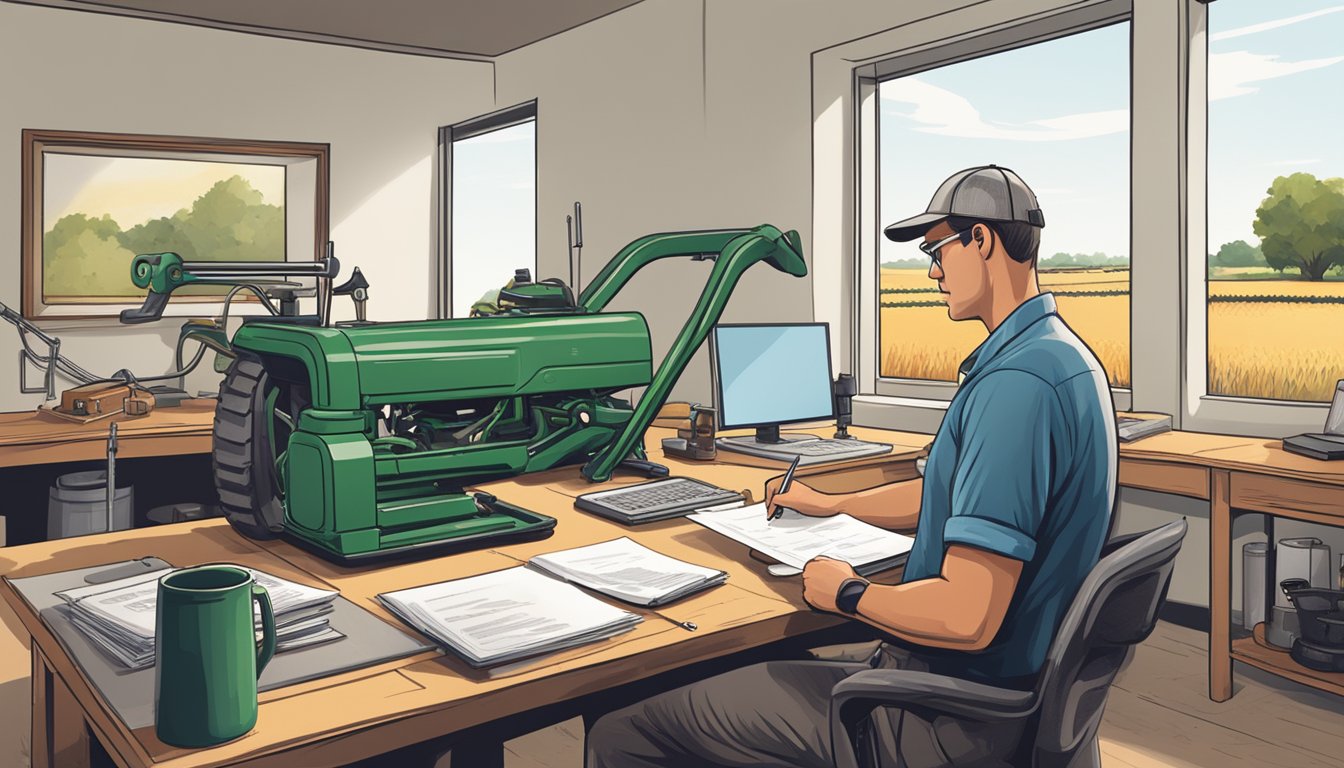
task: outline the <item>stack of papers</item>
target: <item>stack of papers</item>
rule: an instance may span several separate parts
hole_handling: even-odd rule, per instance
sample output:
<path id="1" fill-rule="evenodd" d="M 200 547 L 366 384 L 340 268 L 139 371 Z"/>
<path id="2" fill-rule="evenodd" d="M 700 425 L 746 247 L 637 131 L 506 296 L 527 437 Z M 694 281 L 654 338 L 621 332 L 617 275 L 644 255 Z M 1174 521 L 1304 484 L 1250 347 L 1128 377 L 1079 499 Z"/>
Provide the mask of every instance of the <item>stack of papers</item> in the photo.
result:
<path id="1" fill-rule="evenodd" d="M 691 514 L 688 519 L 742 543 L 782 563 L 801 569 L 809 560 L 822 555 L 850 563 L 858 573 L 866 575 L 884 570 L 904 562 L 914 542 L 913 538 L 870 525 L 845 514 L 823 517 L 809 517 L 787 509 L 779 519 L 767 520 L 766 504 L 759 503 L 738 509 Z"/>
<path id="2" fill-rule="evenodd" d="M 1116 420 L 1118 438 L 1124 442 L 1130 442 L 1154 434 L 1171 431 L 1172 427 L 1172 418 L 1169 414 L 1155 413 L 1118 413 Z"/>
<path id="3" fill-rule="evenodd" d="M 604 603 L 572 586 L 521 566 L 501 571 L 378 595 L 380 601 L 399 617 L 475 667 L 485 667 L 605 639 L 630 630 L 643 619 L 639 616 Z"/>
<path id="4" fill-rule="evenodd" d="M 108 655 L 130 669 L 153 667 L 158 583 L 161 578 L 179 569 L 167 568 L 115 581 L 87 586 L 56 593 L 69 606 L 71 622 Z M 248 570 L 269 593 L 276 621 L 277 653 L 343 638 L 343 634 L 330 627 L 328 615 L 338 591 L 317 589 L 278 578 L 269 574 L 240 566 L 234 566 Z M 260 609 L 254 609 L 255 630 L 261 631 Z"/>
<path id="5" fill-rule="evenodd" d="M 611 541 L 533 557 L 531 565 L 566 580 L 640 606 L 658 606 L 710 587 L 724 583 L 728 574 L 672 558 L 649 549 L 625 537 Z"/>

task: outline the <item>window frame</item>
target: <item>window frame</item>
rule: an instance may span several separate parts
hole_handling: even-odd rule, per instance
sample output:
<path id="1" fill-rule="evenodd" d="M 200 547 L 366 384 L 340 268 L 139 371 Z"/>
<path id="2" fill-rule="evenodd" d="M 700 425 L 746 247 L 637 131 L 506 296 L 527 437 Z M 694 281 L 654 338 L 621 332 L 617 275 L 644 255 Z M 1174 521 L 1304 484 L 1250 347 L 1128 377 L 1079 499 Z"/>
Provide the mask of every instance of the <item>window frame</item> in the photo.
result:
<path id="1" fill-rule="evenodd" d="M 1208 25 L 1211 0 L 1185 0 L 1181 39 L 1185 47 L 1184 65 L 1188 96 L 1182 103 L 1188 124 L 1188 153 L 1184 167 L 1185 178 L 1198 183 L 1187 183 L 1184 198 L 1188 221 L 1183 266 L 1186 287 L 1183 319 L 1185 354 L 1181 362 L 1180 427 L 1189 430 L 1280 437 L 1321 430 L 1331 403 L 1278 400 L 1213 394 L 1208 393 L 1208 283 L 1207 262 L 1208 244 L 1207 215 L 1209 112 L 1208 97 Z"/>
<path id="2" fill-rule="evenodd" d="M 141 306 L 123 301 L 47 303 L 42 288 L 43 207 L 44 153 L 65 151 L 96 156 L 266 163 L 286 166 L 286 260 L 303 260 L 302 250 L 292 250 L 293 241 L 306 239 L 303 230 L 308 226 L 298 219 L 311 209 L 312 260 L 322 259 L 329 235 L 329 144 L 79 131 L 24 129 L 21 136 L 23 149 L 21 169 L 21 308 L 24 317 L 38 322 L 117 318 L 121 310 Z M 222 313 L 223 301 L 220 297 L 202 296 L 175 297 L 163 314 L 169 317 L 193 316 Z M 300 167 L 305 171 L 298 184 L 290 186 L 289 167 Z M 251 301 L 244 296 L 236 301 Z"/>
<path id="3" fill-rule="evenodd" d="M 1207 269 L 1207 8 L 1204 0 L 1082 0 L 1023 0 L 1012 7 L 964 3 L 880 32 L 815 51 L 812 57 L 812 234 L 814 319 L 832 323 L 835 371 L 854 371 L 861 391 L 854 404 L 855 423 L 926 432 L 936 432 L 956 385 L 925 382 L 899 387 L 877 387 L 876 244 L 880 231 L 873 190 L 877 171 L 875 133 L 864 124 L 875 120 L 877 63 L 922 54 L 924 69 L 936 61 L 949 62 L 949 46 L 980 41 L 982 54 L 995 43 L 1018 45 L 1041 39 L 1043 26 L 1102 26 L 1097 17 L 1130 20 L 1131 50 L 1145 53 L 1131 58 L 1131 222 L 1131 387 L 1113 392 L 1117 409 L 1170 412 L 1178 429 L 1271 437 L 1321 430 L 1329 405 L 1230 397 L 1207 394 Z"/>
<path id="4" fill-rule="evenodd" d="M 455 142 L 472 138 L 532 121 L 538 123 L 538 100 L 534 99 L 460 122 L 439 128 L 438 143 L 438 171 L 439 221 L 438 262 L 439 266 L 437 318 L 452 318 L 452 284 L 453 256 L 452 252 L 453 148 Z M 540 164 L 536 160 L 539 137 L 534 133 L 533 149 L 534 207 L 534 265 L 538 263 L 539 235 L 536 217 L 539 213 L 537 182 Z"/>
<path id="5" fill-rule="evenodd" d="M 880 324 L 877 303 L 880 262 L 880 112 L 877 95 L 882 82 L 1069 36 L 1131 20 L 1128 2 L 1094 2 L 1082 8 L 1054 13 L 1038 18 L 1017 19 L 1007 25 L 930 48 L 895 53 L 854 69 L 855 128 L 858 147 L 856 171 L 858 210 L 856 288 L 858 299 L 853 318 L 855 343 L 852 352 L 864 393 L 898 402 L 907 401 L 924 402 L 926 407 L 949 402 L 958 389 L 957 383 L 880 376 Z M 1131 389 L 1112 389 L 1119 408 L 1128 409 L 1131 398 Z"/>

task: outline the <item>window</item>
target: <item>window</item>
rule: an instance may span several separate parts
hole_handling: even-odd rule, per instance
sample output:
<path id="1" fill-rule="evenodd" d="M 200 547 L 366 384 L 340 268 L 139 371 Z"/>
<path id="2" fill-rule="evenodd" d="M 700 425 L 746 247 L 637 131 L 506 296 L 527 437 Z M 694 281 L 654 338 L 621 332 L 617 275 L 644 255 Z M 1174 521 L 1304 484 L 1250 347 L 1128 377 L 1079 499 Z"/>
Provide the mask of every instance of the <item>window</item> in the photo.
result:
<path id="1" fill-rule="evenodd" d="M 449 317 L 469 317 L 472 305 L 503 287 L 514 275 L 515 270 L 526 268 L 536 279 L 536 106 L 534 102 L 446 128 L 443 143 L 450 148 L 450 253 L 448 274 L 450 289 Z"/>
<path id="2" fill-rule="evenodd" d="M 1207 390 L 1210 395 L 1315 402 L 1330 401 L 1337 380 L 1344 377 L 1344 239 L 1344 145 L 1338 138 L 1344 120 L 1344 61 L 1339 42 L 1344 36 L 1344 6 L 1322 0 L 1297 0 L 1268 3 L 1251 0 L 1221 0 L 1208 9 L 1207 278 Z"/>
<path id="3" fill-rule="evenodd" d="M 1130 235 L 1129 24 L 1124 22 L 921 71 L 902 72 L 879 83 L 877 93 L 878 220 L 883 225 L 924 210 L 937 186 L 956 170 L 990 163 L 1015 170 L 1035 192 L 1046 217 L 1038 260 L 1041 289 L 1055 294 L 1061 315 L 1096 353 L 1115 388 L 1130 385 L 1129 239 Z M 957 366 L 987 336 L 983 324 L 950 321 L 935 284 L 927 278 L 929 260 L 911 243 L 895 243 L 879 237 L 877 374 L 881 379 L 955 383 Z"/>
<path id="4" fill-rule="evenodd" d="M 172 251 L 187 261 L 280 261 L 315 258 L 327 238 L 327 145 L 132 135 L 25 130 L 23 173 L 23 309 L 26 317 L 103 317 L 142 303 L 146 292 L 132 284 L 129 270 L 135 254 Z M 201 306 L 181 308 L 183 304 L 217 301 L 220 288 L 192 287 L 175 292 L 174 304 L 183 312 L 201 313 Z"/>

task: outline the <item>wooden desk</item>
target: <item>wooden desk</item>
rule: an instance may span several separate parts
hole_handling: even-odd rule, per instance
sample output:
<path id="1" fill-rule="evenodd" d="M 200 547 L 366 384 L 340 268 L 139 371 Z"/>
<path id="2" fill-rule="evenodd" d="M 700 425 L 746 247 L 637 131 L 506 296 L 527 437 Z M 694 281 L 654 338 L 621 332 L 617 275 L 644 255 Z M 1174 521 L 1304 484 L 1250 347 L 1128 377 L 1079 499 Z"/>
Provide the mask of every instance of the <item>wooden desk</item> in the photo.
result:
<path id="1" fill-rule="evenodd" d="M 33 766 L 87 766 L 94 737 L 117 765 L 161 768 L 336 766 L 437 737 L 472 739 L 472 729 L 510 719 L 548 703 L 571 701 L 694 664 L 847 623 L 839 617 L 813 612 L 802 602 L 799 578 L 774 578 L 738 544 L 681 518 L 629 528 L 572 509 L 572 496 L 599 488 L 583 480 L 575 466 L 480 486 L 499 497 L 559 518 L 555 534 L 548 539 L 388 566 L 342 567 L 280 541 L 250 541 L 217 519 L 0 549 L 0 573 L 17 578 L 156 554 L 179 567 L 223 560 L 251 565 L 303 583 L 338 588 L 343 596 L 387 621 L 399 624 L 375 599 L 377 593 L 511 567 L 536 554 L 628 535 L 663 553 L 729 572 L 728 583 L 656 610 L 637 609 L 646 619 L 631 631 L 611 639 L 524 662 L 493 672 L 473 669 L 457 659 L 434 652 L 262 693 L 257 727 L 242 738 L 210 749 L 184 750 L 158 742 L 152 727 L 130 730 L 110 712 L 38 616 L 8 584 L 1 591 L 31 636 L 34 700 Z M 914 475 L 912 463 L 929 437 L 854 429 L 857 438 L 888 437 L 898 451 L 882 461 L 863 460 L 820 482 L 837 491 L 842 480 L 857 488 Z M 702 477 L 723 487 L 751 490 L 758 498 L 766 481 L 782 470 L 664 459 L 656 447 L 672 430 L 654 430 L 647 437 L 651 458 L 671 464 L 674 473 Z M 474 766 L 473 755 L 465 749 L 454 759 Z M 625 474 L 606 487 L 640 481 Z M 673 623 L 687 620 L 699 626 L 693 633 Z"/>
<path id="2" fill-rule="evenodd" d="M 301 582 L 340 589 L 344 596 L 387 621 L 397 621 L 373 598 L 380 592 L 510 567 L 536 554 L 628 535 L 666 554 L 729 572 L 727 584 L 654 611 L 638 609 L 646 621 L 624 635 L 492 672 L 473 669 L 451 657 L 430 653 L 263 693 L 257 729 L 237 740 L 207 750 L 183 750 L 160 743 L 150 727 L 130 731 L 107 709 L 42 622 L 11 588 L 0 589 L 31 636 L 34 693 L 33 766 L 80 766 L 88 763 L 92 736 L 119 766 L 193 768 L 233 765 L 284 767 L 341 765 L 436 737 L 472 738 L 473 729 L 509 719 L 547 703 L 577 700 L 687 666 L 844 624 L 838 617 L 813 612 L 802 603 L 798 578 L 775 579 L 739 545 L 680 518 L 630 529 L 572 509 L 572 498 L 581 492 L 639 481 L 624 475 L 602 487 L 586 483 L 573 467 L 483 485 L 481 489 L 560 519 L 552 538 L 405 564 L 348 568 L 329 563 L 281 541 L 251 542 L 218 519 L 0 549 L 0 573 L 16 578 L 155 554 L 181 566 L 225 560 L 252 565 Z M 1274 440 L 1170 432 L 1121 447 L 1120 484 L 1211 501 L 1211 573 L 1210 696 L 1224 701 L 1230 694 L 1232 657 L 1313 686 L 1344 694 L 1344 678 L 1303 671 L 1282 653 L 1230 641 L 1230 533 L 1233 508 L 1328 523 L 1344 523 L 1344 468 L 1283 453 Z M 913 477 L 912 460 L 930 440 L 928 435 L 855 428 L 856 437 L 896 444 L 893 456 L 807 472 L 813 485 L 832 492 Z M 701 477 L 721 486 L 760 493 L 765 481 L 782 470 L 668 459 L 656 447 L 671 430 L 652 430 L 647 441 L 652 459 L 670 464 L 674 473 Z M 700 629 L 689 633 L 673 622 L 694 621 Z"/>
<path id="3" fill-rule="evenodd" d="M 115 420 L 118 424 L 118 458 L 133 458 L 210 452 L 215 399 L 191 399 L 174 408 L 157 408 L 150 414 L 138 417 L 114 416 L 81 425 L 40 411 L 0 413 L 0 467 L 7 467 L 101 459 L 105 457 L 109 425 Z"/>
<path id="4" fill-rule="evenodd" d="M 1232 696 L 1232 663 L 1234 659 L 1312 687 L 1344 695 L 1344 675 L 1318 672 L 1304 668 L 1291 659 L 1286 651 L 1278 650 L 1253 637 L 1231 638 L 1232 520 L 1238 511 L 1268 514 L 1267 532 L 1272 543 L 1274 517 L 1282 517 L 1329 525 L 1344 525 L 1344 462 L 1318 461 L 1284 451 L 1279 440 L 1182 432 L 1171 432 L 1147 438 L 1121 447 L 1120 484 L 1203 499 L 1210 502 L 1209 562 L 1210 614 L 1209 662 L 1209 696 L 1215 701 L 1225 701 Z"/>

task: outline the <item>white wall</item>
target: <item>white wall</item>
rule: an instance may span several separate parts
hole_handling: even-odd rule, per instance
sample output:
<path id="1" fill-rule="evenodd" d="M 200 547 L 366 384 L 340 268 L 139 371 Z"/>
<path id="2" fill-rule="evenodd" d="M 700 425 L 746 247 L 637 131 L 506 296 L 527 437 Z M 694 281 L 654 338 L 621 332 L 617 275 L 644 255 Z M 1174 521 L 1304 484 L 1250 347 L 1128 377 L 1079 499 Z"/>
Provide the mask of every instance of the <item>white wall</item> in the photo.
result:
<path id="1" fill-rule="evenodd" d="M 585 204 L 585 275 L 591 277 L 624 243 L 650 232 L 769 223 L 801 231 L 811 275 L 797 280 L 758 265 L 746 274 L 725 315 L 725 321 L 837 319 L 831 294 L 848 290 L 843 237 L 830 232 L 814 239 L 812 121 L 829 119 L 828 104 L 813 104 L 814 51 L 944 14 L 919 26 L 968 30 L 960 21 L 969 13 L 983 24 L 1065 3 L 1037 2 L 822 2 L 818 0 L 649 0 L 497 60 L 499 106 L 538 99 L 538 264 L 544 276 L 567 276 L 564 221 L 575 199 Z M 1168 495 L 1125 491 L 1117 511 L 1117 531 L 1145 530 L 1184 515 L 1192 522 L 1170 593 L 1172 601 L 1208 605 L 1208 504 Z M 656 355 L 662 355 L 678 330 L 707 270 L 707 265 L 668 260 L 649 267 L 611 307 L 644 312 L 653 330 Z M 672 392 L 675 399 L 708 401 L 711 396 L 704 348 Z M 931 433 L 941 420 L 942 409 L 907 409 L 901 422 L 880 425 Z M 1250 532 L 1246 522 L 1238 527 L 1237 552 Z M 876 412 L 866 407 L 855 416 L 872 424 Z M 827 200 L 825 206 L 845 212 L 849 205 Z M 833 341 L 848 336 L 833 329 Z M 834 194 L 849 194 L 840 184 Z"/>
<path id="2" fill-rule="evenodd" d="M 585 233 L 583 274 L 590 277 L 627 242 L 653 232 L 772 224 L 801 232 L 810 270 L 812 263 L 811 56 L 813 51 L 947 7 L 947 3 L 924 0 L 900 3 L 870 1 L 835 3 L 812 0 L 648 0 L 564 34 L 505 55 L 496 62 L 500 106 L 538 98 L 538 263 L 543 276 L 567 276 L 565 217 L 576 199 L 583 202 Z M 653 329 L 655 356 L 661 356 L 673 340 L 708 274 L 708 264 L 668 259 L 648 267 L 610 307 L 614 310 L 642 310 Z M 812 320 L 812 275 L 799 280 L 758 264 L 745 274 L 723 318 L 726 322 Z M 674 390 L 672 398 L 710 401 L 707 349 L 702 349 Z"/>
<path id="3" fill-rule="evenodd" d="M 427 318 L 436 308 L 435 158 L 438 127 L 492 110 L 492 64 L 401 55 L 82 12 L 0 3 L 0 179 L 0 241 L 11 247 L 0 260 L 0 301 L 16 309 L 20 306 L 20 131 L 25 128 L 158 134 L 329 143 L 331 147 L 331 236 L 345 273 L 358 264 L 371 283 L 369 314 L 380 320 Z M 169 369 L 179 322 L 167 320 L 143 326 L 120 326 L 110 320 L 45 322 L 40 327 L 62 339 L 62 351 L 79 364 L 99 374 L 126 367 L 143 376 Z M 18 394 L 16 333 L 6 322 L 0 325 L 0 411 L 29 409 L 42 402 L 42 396 Z M 208 373 L 188 380 L 189 388 L 216 388 Z M 337 303 L 337 317 L 354 317 L 348 301 Z"/>

